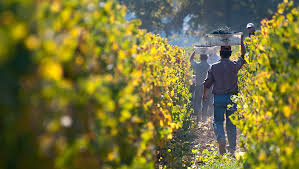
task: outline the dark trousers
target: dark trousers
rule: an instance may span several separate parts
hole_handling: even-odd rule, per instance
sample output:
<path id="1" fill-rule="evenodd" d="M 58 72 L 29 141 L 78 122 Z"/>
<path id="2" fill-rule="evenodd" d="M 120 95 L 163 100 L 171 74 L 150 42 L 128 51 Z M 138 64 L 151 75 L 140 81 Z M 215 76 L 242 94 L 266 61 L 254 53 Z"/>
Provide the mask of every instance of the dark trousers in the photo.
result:
<path id="1" fill-rule="evenodd" d="M 236 148 L 236 127 L 231 121 L 229 117 L 232 114 L 236 111 L 236 106 L 231 100 L 231 96 L 234 94 L 215 94 L 214 97 L 214 122 L 213 120 L 214 131 L 218 142 L 226 141 L 226 139 L 223 125 L 224 121 L 224 115 L 226 115 L 226 128 L 228 139 L 229 144 L 229 148 L 234 151 Z M 233 106 L 228 109 L 228 105 L 233 105 Z"/>

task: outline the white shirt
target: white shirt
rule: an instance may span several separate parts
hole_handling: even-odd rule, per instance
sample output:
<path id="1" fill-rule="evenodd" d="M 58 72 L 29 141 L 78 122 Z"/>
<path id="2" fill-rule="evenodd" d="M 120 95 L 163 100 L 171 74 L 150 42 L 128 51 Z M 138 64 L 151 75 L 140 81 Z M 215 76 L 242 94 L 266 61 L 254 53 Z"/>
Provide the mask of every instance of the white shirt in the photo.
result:
<path id="1" fill-rule="evenodd" d="M 197 61 L 192 60 L 191 63 L 192 67 L 195 72 L 196 78 L 195 76 L 196 80 L 196 84 L 199 85 L 203 83 L 207 77 L 208 72 L 211 66 L 206 62 L 208 61 L 195 62 Z"/>
<path id="2" fill-rule="evenodd" d="M 211 65 L 217 63 L 221 58 L 219 55 L 215 54 L 211 55 L 209 55 L 208 58 L 207 62 Z"/>

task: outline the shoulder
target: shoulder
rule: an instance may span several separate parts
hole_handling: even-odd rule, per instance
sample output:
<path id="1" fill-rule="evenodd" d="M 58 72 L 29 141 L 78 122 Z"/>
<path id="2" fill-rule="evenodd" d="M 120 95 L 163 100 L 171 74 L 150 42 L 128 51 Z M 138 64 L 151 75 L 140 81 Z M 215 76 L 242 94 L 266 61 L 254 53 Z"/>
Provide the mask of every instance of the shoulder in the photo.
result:
<path id="1" fill-rule="evenodd" d="M 211 71 L 213 69 L 214 69 L 218 66 L 220 62 L 217 62 L 215 63 L 211 65 L 210 66 Z"/>
<path id="2" fill-rule="evenodd" d="M 211 65 L 207 62 L 201 62 L 201 65 L 207 68 L 210 68 Z"/>
<path id="3" fill-rule="evenodd" d="M 195 68 L 197 67 L 199 63 L 193 60 L 191 61 L 191 65 L 194 69 Z"/>
<path id="4" fill-rule="evenodd" d="M 195 62 L 197 61 L 193 60 L 190 62 L 193 64 L 199 64 L 201 62 Z"/>
<path id="5" fill-rule="evenodd" d="M 217 66 L 221 63 L 220 60 L 216 62 L 211 65 L 211 67 L 213 67 Z"/>

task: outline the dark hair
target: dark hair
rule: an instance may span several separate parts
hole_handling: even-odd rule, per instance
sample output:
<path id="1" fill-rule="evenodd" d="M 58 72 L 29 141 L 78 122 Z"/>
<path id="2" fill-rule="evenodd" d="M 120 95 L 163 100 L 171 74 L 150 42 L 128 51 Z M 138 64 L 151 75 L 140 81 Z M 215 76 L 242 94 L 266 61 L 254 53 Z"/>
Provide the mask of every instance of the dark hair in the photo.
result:
<path id="1" fill-rule="evenodd" d="M 229 58 L 231 56 L 232 52 L 233 51 L 220 51 L 220 56 L 223 58 Z"/>

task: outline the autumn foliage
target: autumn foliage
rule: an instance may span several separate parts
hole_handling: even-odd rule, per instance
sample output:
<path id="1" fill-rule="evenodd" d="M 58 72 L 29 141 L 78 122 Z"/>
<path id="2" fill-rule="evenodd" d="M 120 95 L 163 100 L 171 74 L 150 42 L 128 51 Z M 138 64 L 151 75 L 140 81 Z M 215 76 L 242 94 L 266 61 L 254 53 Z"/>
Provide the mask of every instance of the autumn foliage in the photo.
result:
<path id="1" fill-rule="evenodd" d="M 241 91 L 236 100 L 238 104 L 238 112 L 234 119 L 238 126 L 246 136 L 246 146 L 247 151 L 245 168 L 297 168 L 299 164 L 298 160 L 299 156 L 298 137 L 299 137 L 298 128 L 299 119 L 298 112 L 299 89 L 298 85 L 299 81 L 298 65 L 299 47 L 299 34 L 298 30 L 299 26 L 299 11 L 293 6 L 293 2 L 285 1 L 278 6 L 278 11 L 271 20 L 263 20 L 261 29 L 256 35 L 248 38 L 246 42 L 249 54 L 246 59 L 248 63 L 240 76 L 240 84 Z"/>
<path id="2" fill-rule="evenodd" d="M 17 1 L 0 3 L 0 15 L 1 19 L 0 28 L 0 68 L 1 76 L 0 97 L 1 101 L 0 128 L 0 168 L 44 168 L 71 168 L 75 169 L 86 168 L 154 168 L 156 147 L 165 144 L 172 136 L 172 132 L 181 127 L 189 115 L 187 111 L 189 104 L 189 93 L 188 89 L 190 76 L 189 63 L 185 61 L 185 54 L 182 49 L 169 45 L 165 39 L 138 29 L 139 21 L 129 22 L 125 20 L 125 8 L 114 1 L 90 0 L 72 0 L 50 1 L 45 0 L 33 2 Z"/>

